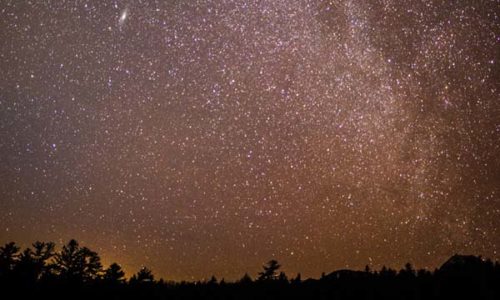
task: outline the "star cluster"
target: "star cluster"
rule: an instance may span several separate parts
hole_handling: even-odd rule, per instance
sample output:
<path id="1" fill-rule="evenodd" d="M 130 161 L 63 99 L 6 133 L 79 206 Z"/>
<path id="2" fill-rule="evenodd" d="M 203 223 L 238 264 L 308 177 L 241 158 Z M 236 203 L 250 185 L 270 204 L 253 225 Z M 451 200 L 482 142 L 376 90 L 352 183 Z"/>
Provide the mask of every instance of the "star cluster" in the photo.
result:
<path id="1" fill-rule="evenodd" d="M 471 253 L 499 259 L 500 235 L 500 1 L 290 0 L 235 1 L 3 1 L 0 5 L 0 226 L 0 243 L 14 240 L 26 245 L 36 239 L 64 242 L 73 237 L 101 254 L 105 262 L 118 261 L 130 273 L 145 264 L 164 279 L 202 279 L 213 275 L 234 280 L 246 272 L 254 275 L 263 262 L 276 257 L 287 272 L 313 276 L 339 268 L 389 265 L 398 267 L 409 260 L 418 267 L 435 267 L 453 253 Z"/>

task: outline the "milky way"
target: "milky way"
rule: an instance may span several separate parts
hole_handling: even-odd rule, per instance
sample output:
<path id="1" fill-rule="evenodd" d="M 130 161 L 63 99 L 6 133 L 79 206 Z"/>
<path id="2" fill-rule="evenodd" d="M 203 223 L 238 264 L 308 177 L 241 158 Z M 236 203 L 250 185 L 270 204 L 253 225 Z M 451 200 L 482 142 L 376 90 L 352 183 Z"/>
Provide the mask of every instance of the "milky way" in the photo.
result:
<path id="1" fill-rule="evenodd" d="M 130 274 L 144 264 L 165 279 L 202 279 L 213 275 L 235 280 L 248 271 L 253 277 L 265 261 L 275 257 L 291 276 L 300 271 L 306 278 L 339 268 L 379 267 L 383 264 L 400 268 L 407 260 L 419 267 L 435 268 L 453 253 L 471 253 L 500 260 L 500 1 L 323 1 L 315 0 L 231 1 L 13 1 L 0 2 L 0 243 L 14 240 L 25 246 L 36 240 L 65 242 L 72 237 L 101 254 L 106 264 L 117 260 Z"/>

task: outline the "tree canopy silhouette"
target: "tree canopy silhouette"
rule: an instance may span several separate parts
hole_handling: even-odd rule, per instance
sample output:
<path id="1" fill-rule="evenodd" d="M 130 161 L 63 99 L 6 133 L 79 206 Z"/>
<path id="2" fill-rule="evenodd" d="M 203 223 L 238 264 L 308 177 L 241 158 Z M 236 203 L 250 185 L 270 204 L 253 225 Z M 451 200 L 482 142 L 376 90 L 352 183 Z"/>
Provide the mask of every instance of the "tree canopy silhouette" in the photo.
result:
<path id="1" fill-rule="evenodd" d="M 116 263 L 112 263 L 105 271 L 103 278 L 107 283 L 112 284 L 119 284 L 124 282 L 125 278 L 125 273 L 122 269 L 121 266 Z"/>
<path id="2" fill-rule="evenodd" d="M 86 281 L 98 278 L 102 270 L 102 266 L 100 261 L 100 257 L 96 253 L 85 247 L 80 247 L 77 241 L 72 239 L 63 247 L 61 252 L 55 255 L 55 268 L 61 277 L 71 281 Z"/>
<path id="3" fill-rule="evenodd" d="M 154 280 L 154 276 L 151 270 L 146 267 L 144 267 L 140 269 L 137 274 L 133 275 L 131 279 L 131 282 L 138 283 L 153 282 Z"/>
<path id="4" fill-rule="evenodd" d="M 27 248 L 19 255 L 19 259 L 13 272 L 18 276 L 23 278 L 21 279 L 32 284 L 44 276 L 49 275 L 54 265 L 50 263 L 50 261 L 54 255 L 55 244 L 51 242 L 47 243 L 43 242 L 36 242 L 32 245 L 33 249 Z"/>
<path id="5" fill-rule="evenodd" d="M 271 260 L 265 265 L 263 267 L 264 270 L 261 272 L 259 274 L 258 280 L 261 281 L 273 280 L 277 279 L 278 275 L 277 272 L 281 266 L 282 265 L 279 265 L 278 261 L 273 259 L 274 260 Z"/>
<path id="6" fill-rule="evenodd" d="M 16 246 L 14 242 L 10 242 L 0 248 L 0 276 L 6 276 L 10 274 L 13 270 L 16 262 L 17 256 L 17 252 L 21 249 L 17 246 Z"/>
<path id="7" fill-rule="evenodd" d="M 123 268 L 115 262 L 103 270 L 99 255 L 88 248 L 80 246 L 76 240 L 70 240 L 58 253 L 55 249 L 55 244 L 48 242 L 37 242 L 20 252 L 20 247 L 12 242 L 0 247 L 0 298 L 85 299 L 262 299 L 448 299 L 500 299 L 500 264 L 480 257 L 457 255 L 453 256 L 434 272 L 423 269 L 417 270 L 408 262 L 399 272 L 384 266 L 378 271 L 373 271 L 367 266 L 364 271 L 348 270 L 340 270 L 329 273 L 323 273 L 320 279 L 302 279 L 300 272 L 290 281 L 284 272 L 280 272 L 281 265 L 274 259 L 266 263 L 255 281 L 246 272 L 241 279 L 234 282 L 218 281 L 214 275 L 210 280 L 194 282 L 176 282 L 157 280 L 150 269 L 143 267 L 127 281 Z"/>

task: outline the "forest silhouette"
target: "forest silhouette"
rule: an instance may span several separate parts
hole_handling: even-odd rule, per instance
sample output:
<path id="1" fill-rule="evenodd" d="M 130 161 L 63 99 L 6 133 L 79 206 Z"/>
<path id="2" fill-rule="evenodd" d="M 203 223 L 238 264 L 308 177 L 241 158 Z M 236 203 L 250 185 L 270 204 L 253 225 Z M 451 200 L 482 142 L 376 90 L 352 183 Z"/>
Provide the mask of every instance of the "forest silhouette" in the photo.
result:
<path id="1" fill-rule="evenodd" d="M 340 270 L 327 274 L 323 273 L 320 279 L 302 279 L 300 273 L 291 279 L 280 270 L 281 266 L 277 260 L 271 260 L 264 265 L 261 271 L 255 279 L 246 273 L 238 280 L 233 282 L 219 281 L 214 275 L 209 281 L 179 282 L 157 280 L 150 269 L 144 267 L 128 279 L 120 266 L 116 262 L 104 269 L 98 254 L 86 247 L 80 246 L 76 240 L 71 240 L 57 252 L 53 242 L 36 242 L 30 247 L 22 251 L 13 241 L 0 247 L 0 299 L 7 299 L 500 299 L 500 263 L 474 256 L 454 255 L 441 266 L 433 271 L 422 269 L 416 271 L 409 262 L 399 271 L 384 266 L 379 271 L 373 271 L 367 266 L 364 271 Z"/>

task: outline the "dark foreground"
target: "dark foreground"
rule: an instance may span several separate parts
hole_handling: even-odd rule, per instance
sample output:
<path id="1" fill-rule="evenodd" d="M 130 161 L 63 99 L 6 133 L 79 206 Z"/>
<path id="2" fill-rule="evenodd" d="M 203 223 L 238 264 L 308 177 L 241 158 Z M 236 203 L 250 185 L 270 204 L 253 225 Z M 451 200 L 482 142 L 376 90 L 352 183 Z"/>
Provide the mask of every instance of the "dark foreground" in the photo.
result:
<path id="1" fill-rule="evenodd" d="M 124 274 L 119 265 L 114 264 L 103 270 L 98 254 L 85 247 L 80 247 L 76 241 L 71 241 L 59 252 L 55 252 L 53 243 L 34 243 L 33 247 L 20 252 L 13 242 L 0 248 L 0 299 L 493 299 L 500 299 L 500 263 L 474 256 L 455 255 L 433 272 L 425 270 L 416 270 L 409 264 L 399 271 L 386 268 L 376 271 L 370 271 L 367 266 L 365 271 L 342 270 L 323 275 L 320 279 L 301 280 L 300 274 L 290 280 L 283 272 L 279 272 L 280 264 L 273 260 L 266 264 L 255 280 L 245 274 L 240 280 L 233 282 L 218 281 L 215 277 L 208 281 L 200 282 L 167 282 L 155 279 L 151 271 L 144 268 L 128 280 L 124 280 Z"/>

